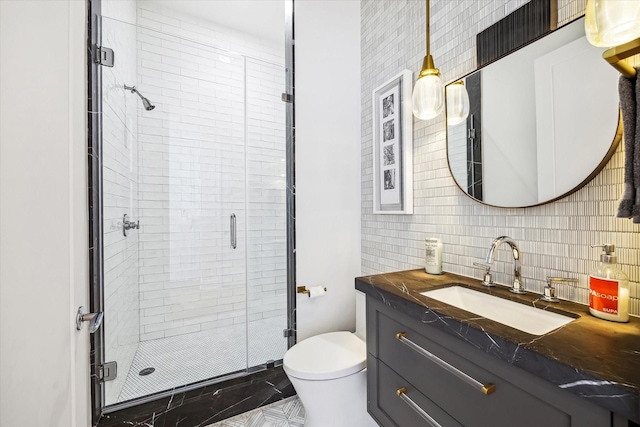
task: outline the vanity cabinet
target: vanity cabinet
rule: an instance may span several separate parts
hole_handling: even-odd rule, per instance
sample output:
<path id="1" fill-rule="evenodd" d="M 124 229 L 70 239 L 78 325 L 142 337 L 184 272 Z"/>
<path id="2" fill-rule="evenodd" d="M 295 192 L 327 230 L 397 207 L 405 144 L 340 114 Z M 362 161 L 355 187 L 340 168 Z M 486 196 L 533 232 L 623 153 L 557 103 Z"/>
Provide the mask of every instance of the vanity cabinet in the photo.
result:
<path id="1" fill-rule="evenodd" d="M 368 296 L 367 301 L 367 316 L 368 410 L 380 425 L 386 427 L 450 426 L 481 427 L 543 426 L 608 427 L 613 426 L 612 413 L 525 371 L 498 359 L 464 341 L 417 320 Z"/>

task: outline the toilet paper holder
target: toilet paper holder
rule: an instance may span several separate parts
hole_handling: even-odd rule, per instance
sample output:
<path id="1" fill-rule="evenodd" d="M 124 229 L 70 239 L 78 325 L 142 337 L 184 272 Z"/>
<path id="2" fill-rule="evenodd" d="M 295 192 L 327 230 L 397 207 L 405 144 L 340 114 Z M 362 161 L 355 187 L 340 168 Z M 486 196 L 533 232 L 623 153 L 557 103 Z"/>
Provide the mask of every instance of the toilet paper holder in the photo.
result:
<path id="1" fill-rule="evenodd" d="M 305 286 L 298 286 L 297 289 L 297 293 L 305 294 L 310 297 L 310 290 Z M 326 286 L 324 289 L 325 293 L 327 290 Z"/>

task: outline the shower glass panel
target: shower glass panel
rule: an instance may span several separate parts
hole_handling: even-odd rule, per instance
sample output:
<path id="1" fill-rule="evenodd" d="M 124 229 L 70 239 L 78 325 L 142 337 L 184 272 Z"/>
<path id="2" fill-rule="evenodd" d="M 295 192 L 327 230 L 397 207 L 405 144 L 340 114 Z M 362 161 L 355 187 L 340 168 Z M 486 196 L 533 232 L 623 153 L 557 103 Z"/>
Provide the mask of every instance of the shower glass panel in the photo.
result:
<path id="1" fill-rule="evenodd" d="M 246 57 L 245 67 L 246 77 L 247 135 L 246 146 L 247 174 L 247 272 L 248 352 L 249 366 L 254 366 L 269 360 L 282 359 L 287 348 L 287 342 L 282 333 L 287 327 L 287 301 L 286 192 L 285 113 L 285 103 L 277 101 L 285 87 L 284 70 L 281 65 Z"/>
<path id="2" fill-rule="evenodd" d="M 202 381 L 243 373 L 270 360 L 281 360 L 288 345 L 282 331 L 287 327 L 285 107 L 279 97 L 284 87 L 284 59 L 274 55 L 252 55 L 220 48 L 205 36 L 187 37 L 133 23 L 103 9 L 102 44 L 115 51 L 114 68 L 102 67 L 103 159 L 104 343 L 105 362 L 117 361 L 118 377 L 104 383 L 105 402 L 108 406 Z M 153 17 L 150 11 L 136 16 Z M 136 87 L 137 94 L 123 86 Z"/>

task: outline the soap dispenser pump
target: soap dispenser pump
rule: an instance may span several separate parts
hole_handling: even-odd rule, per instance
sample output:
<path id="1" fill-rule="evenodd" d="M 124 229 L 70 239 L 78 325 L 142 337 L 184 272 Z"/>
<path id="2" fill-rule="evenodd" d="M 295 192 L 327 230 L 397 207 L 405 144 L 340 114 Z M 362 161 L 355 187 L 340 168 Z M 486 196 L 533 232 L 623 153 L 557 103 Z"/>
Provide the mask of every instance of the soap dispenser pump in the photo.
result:
<path id="1" fill-rule="evenodd" d="M 591 245 L 592 248 L 599 247 L 603 249 L 598 267 L 589 274 L 589 309 L 591 314 L 602 319 L 619 322 L 628 322 L 629 318 L 629 300 L 630 292 L 627 275 L 616 266 L 617 260 L 615 253 L 615 245 L 611 244 L 604 244 L 600 245 Z"/>

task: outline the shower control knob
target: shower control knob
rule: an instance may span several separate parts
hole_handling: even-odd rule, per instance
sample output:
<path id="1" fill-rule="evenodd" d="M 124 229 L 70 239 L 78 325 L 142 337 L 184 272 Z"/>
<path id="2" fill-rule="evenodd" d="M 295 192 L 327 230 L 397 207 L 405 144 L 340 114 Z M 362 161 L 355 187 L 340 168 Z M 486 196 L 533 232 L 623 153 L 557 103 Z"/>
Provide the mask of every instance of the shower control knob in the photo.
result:
<path id="1" fill-rule="evenodd" d="M 139 229 L 140 227 L 140 223 L 139 219 L 138 222 L 130 221 L 127 218 L 127 214 L 124 214 L 123 221 L 123 234 L 126 238 L 127 234 L 127 230 L 134 229 Z"/>

